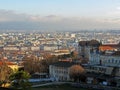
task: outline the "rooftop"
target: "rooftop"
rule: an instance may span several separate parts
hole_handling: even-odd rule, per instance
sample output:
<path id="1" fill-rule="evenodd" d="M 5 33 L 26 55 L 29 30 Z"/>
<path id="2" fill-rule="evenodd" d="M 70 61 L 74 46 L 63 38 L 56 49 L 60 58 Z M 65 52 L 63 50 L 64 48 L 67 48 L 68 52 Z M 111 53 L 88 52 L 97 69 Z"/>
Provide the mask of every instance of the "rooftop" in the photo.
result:
<path id="1" fill-rule="evenodd" d="M 76 63 L 65 61 L 60 61 L 52 64 L 51 65 L 59 67 L 70 67 Z"/>
<path id="2" fill-rule="evenodd" d="M 115 50 L 119 48 L 120 46 L 119 44 L 108 44 L 106 45 L 102 45 L 99 47 L 100 51 L 113 50 Z"/>
<path id="3" fill-rule="evenodd" d="M 90 41 L 80 41 L 79 44 L 81 46 L 99 46 L 101 44 L 96 40 L 92 40 Z"/>
<path id="4" fill-rule="evenodd" d="M 0 66 L 5 64 L 10 65 L 17 65 L 14 63 L 10 62 L 6 61 L 8 62 L 4 62 L 0 61 Z"/>

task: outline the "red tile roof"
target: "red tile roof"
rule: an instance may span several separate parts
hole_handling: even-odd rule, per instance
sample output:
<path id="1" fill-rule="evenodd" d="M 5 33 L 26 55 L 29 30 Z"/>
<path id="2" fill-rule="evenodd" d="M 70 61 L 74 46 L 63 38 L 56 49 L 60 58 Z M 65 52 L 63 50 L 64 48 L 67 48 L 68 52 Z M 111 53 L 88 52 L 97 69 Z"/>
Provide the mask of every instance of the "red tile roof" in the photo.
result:
<path id="1" fill-rule="evenodd" d="M 0 66 L 4 64 L 4 63 L 8 65 L 17 65 L 15 63 L 9 62 L 4 62 L 0 61 Z"/>
<path id="2" fill-rule="evenodd" d="M 117 47 L 117 45 L 101 45 L 99 48 L 100 51 L 113 50 L 115 50 Z"/>

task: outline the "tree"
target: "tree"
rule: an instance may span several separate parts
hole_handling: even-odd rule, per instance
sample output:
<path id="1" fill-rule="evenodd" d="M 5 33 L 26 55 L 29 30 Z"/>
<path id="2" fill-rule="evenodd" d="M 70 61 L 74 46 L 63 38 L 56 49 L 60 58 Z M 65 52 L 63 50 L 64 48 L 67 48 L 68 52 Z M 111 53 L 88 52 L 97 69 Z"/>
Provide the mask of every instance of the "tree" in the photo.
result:
<path id="1" fill-rule="evenodd" d="M 4 84 L 5 87 L 5 84 L 9 82 L 9 77 L 12 72 L 12 69 L 9 67 L 8 66 L 6 62 L 1 62 L 0 71 L 0 86 Z"/>
<path id="2" fill-rule="evenodd" d="M 39 61 L 39 60 L 32 57 L 28 57 L 30 58 L 26 58 L 26 60 L 24 62 L 24 70 L 29 73 L 32 74 L 36 72 L 40 72 L 38 73 L 44 72 L 45 68 L 44 70 L 45 67 L 43 63 L 41 62 L 43 61 Z"/>
<path id="3" fill-rule="evenodd" d="M 49 65 L 53 63 L 58 61 L 57 57 L 53 56 L 48 56 L 47 54 L 47 57 L 43 60 L 39 60 L 36 58 L 33 57 L 35 56 L 29 57 L 25 57 L 24 60 L 24 70 L 30 73 L 31 74 L 38 72 L 41 73 L 48 73 L 49 69 Z"/>
<path id="4" fill-rule="evenodd" d="M 78 52 L 76 51 L 72 51 L 70 55 L 73 60 L 79 59 L 78 58 Z"/>
<path id="5" fill-rule="evenodd" d="M 85 72 L 84 68 L 79 65 L 73 65 L 70 69 L 70 78 L 73 79 L 76 83 L 76 81 L 80 82 L 79 81 L 85 82 L 86 77 L 85 76 Z"/>
<path id="6" fill-rule="evenodd" d="M 30 88 L 31 84 L 29 82 L 30 74 L 24 71 L 18 71 L 10 75 L 10 79 L 12 82 L 12 86 L 17 89 L 20 88 L 22 88 L 22 90 L 25 90 Z"/>

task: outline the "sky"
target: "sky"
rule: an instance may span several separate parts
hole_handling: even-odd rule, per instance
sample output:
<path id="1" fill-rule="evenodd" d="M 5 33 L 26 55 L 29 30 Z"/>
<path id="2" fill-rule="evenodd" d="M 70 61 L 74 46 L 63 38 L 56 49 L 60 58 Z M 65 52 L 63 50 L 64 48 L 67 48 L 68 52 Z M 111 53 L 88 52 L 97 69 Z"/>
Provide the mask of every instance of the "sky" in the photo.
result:
<path id="1" fill-rule="evenodd" d="M 71 31 L 78 30 L 108 30 L 115 29 L 120 30 L 120 0 L 0 0 L 0 30 L 5 30 L 3 29 L 10 30 L 47 30 L 45 31 L 53 30 L 57 31 L 58 30 L 73 30 Z"/>

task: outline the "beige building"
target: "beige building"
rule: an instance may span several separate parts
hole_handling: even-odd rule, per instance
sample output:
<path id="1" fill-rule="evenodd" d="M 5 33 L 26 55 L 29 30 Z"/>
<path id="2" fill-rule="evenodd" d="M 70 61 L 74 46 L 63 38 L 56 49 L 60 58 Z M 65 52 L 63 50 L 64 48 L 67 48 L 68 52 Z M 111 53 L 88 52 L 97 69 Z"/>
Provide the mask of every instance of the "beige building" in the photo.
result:
<path id="1" fill-rule="evenodd" d="M 55 51 L 50 54 L 53 55 L 58 56 L 61 55 L 66 55 L 70 54 L 70 51 L 67 49 L 61 49 L 59 50 L 53 50 Z"/>
<path id="2" fill-rule="evenodd" d="M 54 44 L 44 44 L 43 49 L 45 51 L 53 51 L 59 48 L 58 47 L 58 46 Z"/>
<path id="3" fill-rule="evenodd" d="M 40 47 L 36 46 L 32 46 L 31 49 L 33 51 L 39 51 L 40 49 Z"/>
<path id="4" fill-rule="evenodd" d="M 13 46 L 7 46 L 3 48 L 3 50 L 10 51 L 19 51 L 20 50 L 19 47 Z"/>
<path id="5" fill-rule="evenodd" d="M 0 62 L 0 65 L 3 65 L 4 63 L 8 65 L 8 67 L 10 67 L 13 71 L 17 71 L 19 68 L 20 67 L 16 64 L 11 62 Z"/>
<path id="6" fill-rule="evenodd" d="M 29 47 L 21 47 L 21 51 L 28 51 L 29 49 Z"/>
<path id="7" fill-rule="evenodd" d="M 69 76 L 70 71 L 70 67 L 75 64 L 71 62 L 59 61 L 61 62 L 57 62 L 49 66 L 49 71 L 50 77 L 54 79 L 56 81 L 70 81 L 70 74 Z"/>

